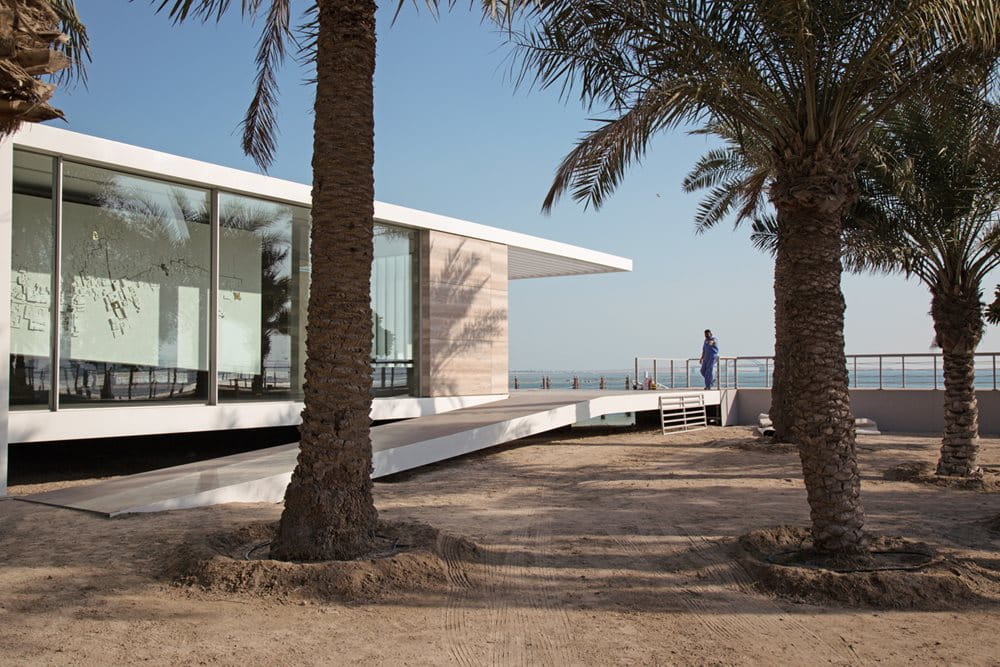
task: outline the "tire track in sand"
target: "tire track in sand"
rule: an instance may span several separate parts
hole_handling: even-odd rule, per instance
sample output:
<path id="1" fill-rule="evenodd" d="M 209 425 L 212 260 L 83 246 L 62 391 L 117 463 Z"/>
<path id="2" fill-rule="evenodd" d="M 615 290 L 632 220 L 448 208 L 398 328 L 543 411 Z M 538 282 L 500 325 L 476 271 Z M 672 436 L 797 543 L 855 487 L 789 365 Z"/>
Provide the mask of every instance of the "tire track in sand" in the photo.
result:
<path id="1" fill-rule="evenodd" d="M 685 570 L 697 571 L 700 576 L 697 581 L 679 583 L 673 592 L 680 604 L 709 635 L 736 646 L 747 637 L 773 637 L 783 643 L 786 653 L 780 657 L 782 661 L 807 664 L 815 659 L 817 646 L 822 646 L 831 661 L 840 664 L 860 664 L 864 662 L 850 646 L 832 644 L 811 630 L 773 600 L 763 597 L 753 589 L 751 581 L 737 564 L 716 549 L 717 545 L 678 526 L 674 532 L 684 540 L 664 551 L 662 542 L 657 544 L 657 553 L 650 553 L 648 544 L 629 535 L 608 535 L 628 556 L 643 564 L 643 569 L 654 572 L 661 568 L 656 561 L 665 557 L 674 560 L 674 574 L 681 574 Z M 728 611 L 720 597 L 720 587 L 741 595 L 738 611 Z M 617 575 L 626 577 L 634 576 L 627 570 L 618 569 Z M 665 596 L 672 591 L 664 590 Z"/>
<path id="2" fill-rule="evenodd" d="M 531 541 L 532 529 L 528 526 L 523 526 L 511 536 L 510 545 L 497 551 L 489 561 L 486 570 L 487 577 L 485 591 L 490 613 L 490 631 L 488 641 L 490 652 L 488 663 L 494 665 L 528 665 L 526 633 L 528 621 L 523 605 L 519 603 L 516 591 L 519 579 L 523 581 L 523 574 L 527 545 Z"/>
<path id="3" fill-rule="evenodd" d="M 445 636 L 451 658 L 460 665 L 563 665 L 576 663 L 571 622 L 568 613 L 558 600 L 558 583 L 551 575 L 546 560 L 556 556 L 551 531 L 541 529 L 532 522 L 528 521 L 509 536 L 507 544 L 490 550 L 477 568 L 469 568 L 456 551 L 454 542 L 442 541 L 441 550 L 446 564 L 449 589 L 444 614 Z M 474 623 L 469 615 L 480 617 Z M 481 621 L 485 613 L 486 629 Z"/>
<path id="4" fill-rule="evenodd" d="M 748 632 L 766 633 L 781 637 L 797 655 L 803 659 L 816 655 L 816 647 L 821 646 L 830 660 L 844 664 L 860 664 L 864 662 L 849 644 L 842 639 L 843 643 L 831 643 L 797 619 L 795 613 L 787 610 L 774 600 L 760 594 L 755 588 L 751 579 L 743 569 L 721 546 L 719 542 L 693 533 L 685 526 L 674 526 L 676 534 L 684 538 L 688 549 L 682 552 L 681 559 L 686 561 L 704 576 L 703 585 L 694 588 L 722 587 L 734 590 L 743 596 L 740 605 L 742 613 L 721 615 L 716 611 L 711 611 L 715 617 L 721 620 L 727 634 L 744 635 Z M 695 600 L 698 606 L 707 611 L 709 606 L 703 600 Z"/>
<path id="5" fill-rule="evenodd" d="M 520 575 L 524 583 L 524 590 L 528 593 L 525 601 L 531 608 L 527 610 L 530 620 L 529 631 L 526 636 L 531 646 L 531 664 L 552 665 L 556 666 L 578 664 L 573 625 L 568 612 L 559 598 L 560 581 L 553 574 L 555 562 L 560 556 L 551 526 L 537 526 L 532 529 L 530 537 L 531 545 L 527 562 L 521 564 Z"/>
<path id="6" fill-rule="evenodd" d="M 445 561 L 448 590 L 444 618 L 444 632 L 450 655 L 455 662 L 466 667 L 471 667 L 481 664 L 481 658 L 469 643 L 468 639 L 470 632 L 467 622 L 467 610 L 474 601 L 476 593 L 465 562 L 459 551 L 457 540 L 447 535 L 441 535 L 438 542 L 439 553 Z"/>

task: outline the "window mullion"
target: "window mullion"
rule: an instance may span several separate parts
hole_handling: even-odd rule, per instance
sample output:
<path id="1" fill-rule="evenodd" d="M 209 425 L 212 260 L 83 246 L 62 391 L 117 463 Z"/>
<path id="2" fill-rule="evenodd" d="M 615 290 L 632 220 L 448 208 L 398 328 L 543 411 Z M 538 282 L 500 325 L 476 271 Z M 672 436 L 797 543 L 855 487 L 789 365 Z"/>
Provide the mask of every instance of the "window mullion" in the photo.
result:
<path id="1" fill-rule="evenodd" d="M 211 252 L 210 264 L 209 325 L 209 359 L 208 405 L 218 405 L 218 372 L 219 368 L 218 359 L 219 302 L 220 246 L 220 192 L 216 189 L 212 189 L 210 195 L 211 218 L 210 222 Z"/>
<path id="2" fill-rule="evenodd" d="M 50 320 L 50 370 L 51 376 L 49 396 L 49 407 L 51 411 L 59 411 L 61 323 L 62 298 L 61 287 L 62 250 L 63 194 L 63 158 L 58 156 L 53 158 L 52 189 L 52 245 L 53 249 L 51 273 Z"/>

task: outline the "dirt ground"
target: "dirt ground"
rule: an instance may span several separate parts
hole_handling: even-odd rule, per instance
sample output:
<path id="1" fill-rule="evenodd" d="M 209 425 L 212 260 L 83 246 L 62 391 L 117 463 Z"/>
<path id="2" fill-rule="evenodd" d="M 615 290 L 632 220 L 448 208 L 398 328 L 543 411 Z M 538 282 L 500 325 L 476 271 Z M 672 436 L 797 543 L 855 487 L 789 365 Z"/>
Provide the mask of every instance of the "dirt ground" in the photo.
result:
<path id="1" fill-rule="evenodd" d="M 499 556 L 479 565 L 448 558 L 445 585 L 366 604 L 305 597 L 227 594 L 174 585 L 156 578 L 165 557 L 178 543 L 280 516 L 280 505 L 230 505 L 108 520 L 85 513 L 8 500 L 0 501 L 0 642 L 6 664 L 341 664 L 730 664 L 905 663 L 1000 664 L 1000 605 L 983 604 L 960 611 L 877 611 L 796 604 L 759 594 L 731 556 L 734 538 L 755 528 L 781 524 L 805 525 L 809 517 L 796 454 L 786 451 L 750 451 L 730 446 L 746 430 L 717 429 L 665 436 L 653 431 L 585 436 L 575 432 L 535 439 L 409 473 L 375 485 L 377 506 L 385 519 L 420 521 L 468 539 Z M 910 537 L 1000 570 L 1000 495 L 884 480 L 883 472 L 894 465 L 937 458 L 934 438 L 885 435 L 858 438 L 869 530 Z M 984 439 L 982 458 L 986 468 L 1000 469 L 1000 439 Z"/>

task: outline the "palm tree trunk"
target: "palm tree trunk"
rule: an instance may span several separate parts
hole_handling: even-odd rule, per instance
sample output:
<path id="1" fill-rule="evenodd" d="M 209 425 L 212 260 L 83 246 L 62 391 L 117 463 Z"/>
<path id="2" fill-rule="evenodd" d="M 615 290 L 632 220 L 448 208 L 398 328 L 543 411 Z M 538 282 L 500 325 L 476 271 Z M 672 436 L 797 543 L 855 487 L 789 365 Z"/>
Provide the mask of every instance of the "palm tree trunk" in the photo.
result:
<path id="1" fill-rule="evenodd" d="M 271 552 L 274 557 L 299 560 L 350 559 L 367 552 L 372 544 L 377 518 L 371 494 L 372 455 L 370 438 L 371 376 L 369 355 L 371 344 L 370 285 L 373 241 L 373 78 L 375 62 L 375 3 L 368 0 L 320 0 L 314 135 L 311 247 L 312 277 L 308 308 L 306 377 L 299 458 L 286 494 L 279 530 Z"/>
<path id="2" fill-rule="evenodd" d="M 779 228 L 777 248 L 775 256 L 774 278 L 775 320 L 775 342 L 773 372 L 771 387 L 771 403 L 768 415 L 771 421 L 775 440 L 781 442 L 790 442 L 789 426 L 784 401 L 787 391 L 786 368 L 788 364 L 787 340 L 788 328 L 788 290 L 782 288 L 788 281 L 787 275 L 789 260 L 785 245 L 781 240 L 782 236 Z"/>
<path id="3" fill-rule="evenodd" d="M 975 351 L 984 332 L 982 306 L 978 290 L 964 290 L 965 293 L 953 294 L 947 288 L 937 287 L 932 290 L 932 314 L 939 343 L 943 353 L 944 387 L 944 433 L 937 471 L 938 475 L 970 476 L 980 471 L 976 464 L 979 448 L 978 421 L 978 407 L 975 389 Z"/>
<path id="4" fill-rule="evenodd" d="M 781 404 L 790 439 L 798 445 L 811 513 L 814 546 L 820 551 L 848 553 L 863 551 L 867 541 L 864 531 L 864 513 L 860 497 L 860 478 L 856 460 L 854 423 L 850 412 L 848 382 L 843 333 L 845 303 L 841 288 L 841 216 L 854 197 L 853 165 L 839 163 L 817 153 L 801 158 L 772 185 L 771 197 L 777 209 L 784 263 L 776 274 L 776 304 L 780 304 L 776 327 L 776 340 L 781 341 Z"/>

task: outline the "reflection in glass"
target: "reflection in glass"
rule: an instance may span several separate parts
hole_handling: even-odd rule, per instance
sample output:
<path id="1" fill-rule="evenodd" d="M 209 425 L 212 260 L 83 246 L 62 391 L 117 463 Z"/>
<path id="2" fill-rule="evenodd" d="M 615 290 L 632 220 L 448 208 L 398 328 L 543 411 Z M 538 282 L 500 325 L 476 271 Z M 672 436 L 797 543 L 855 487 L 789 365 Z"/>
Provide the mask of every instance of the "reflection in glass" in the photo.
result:
<path id="1" fill-rule="evenodd" d="M 125 401 L 205 401 L 208 393 L 208 313 L 210 278 L 210 207 L 208 191 L 68 162 L 64 164 L 59 389 L 61 406 L 115 404 Z"/>
<path id="2" fill-rule="evenodd" d="M 376 397 L 416 393 L 413 365 L 414 351 L 414 308 L 416 231 L 380 224 L 376 224 L 374 230 L 374 255 L 371 280 L 372 321 L 373 325 L 372 360 L 373 390 Z"/>
<path id="3" fill-rule="evenodd" d="M 13 407 L 47 407 L 51 383 L 50 362 L 51 330 L 51 277 L 53 226 L 52 219 L 52 200 L 53 158 L 15 149 L 13 160 L 13 194 L 11 264 L 10 354 L 10 381 L 9 404 Z"/>
<path id="4" fill-rule="evenodd" d="M 222 194 L 220 198 L 219 311 L 219 401 L 257 399 L 278 400 L 301 399 L 305 353 L 304 345 L 309 263 L 309 209 L 236 195 Z"/>

